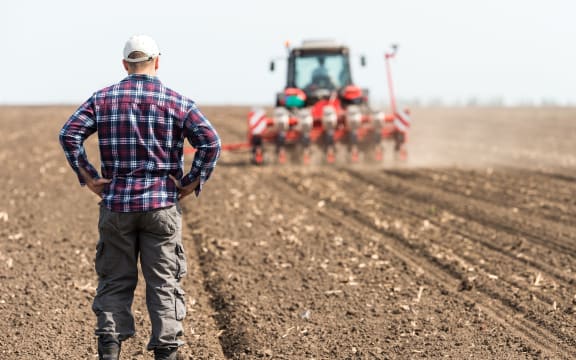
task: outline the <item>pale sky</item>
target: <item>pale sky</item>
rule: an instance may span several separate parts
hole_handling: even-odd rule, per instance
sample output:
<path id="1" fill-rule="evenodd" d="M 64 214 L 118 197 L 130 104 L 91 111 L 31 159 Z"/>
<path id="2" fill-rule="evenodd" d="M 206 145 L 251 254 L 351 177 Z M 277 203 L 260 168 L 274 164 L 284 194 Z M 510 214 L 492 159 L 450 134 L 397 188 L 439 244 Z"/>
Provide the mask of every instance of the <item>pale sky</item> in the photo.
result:
<path id="1" fill-rule="evenodd" d="M 572 0 L 405 0 L 389 1 L 367 0 L 287 0 L 136 1 L 109 0 L 89 1 L 58 0 L 46 1 L 19 0 L 4 3 L 0 16 L 3 75 L 0 90 L 0 104 L 77 104 L 85 100 L 96 90 L 120 80 L 125 76 L 121 63 L 123 45 L 132 34 L 145 33 L 156 39 L 162 52 L 159 76 L 163 83 L 202 104 L 272 105 L 276 92 L 284 87 L 285 67 L 281 61 L 273 74 L 267 70 L 271 58 L 285 56 L 284 41 L 297 45 L 304 39 L 331 38 L 349 46 L 353 56 L 353 76 L 356 84 L 370 89 L 373 102 L 384 102 L 388 97 L 383 55 L 392 42 L 400 45 L 398 56 L 392 64 L 397 97 L 427 101 L 438 98 L 446 102 L 465 101 L 473 96 L 484 100 L 501 96 L 508 104 L 549 99 L 561 104 L 576 104 L 576 19 L 576 1 Z M 358 58 L 362 54 L 367 55 L 368 67 L 360 68 Z"/>

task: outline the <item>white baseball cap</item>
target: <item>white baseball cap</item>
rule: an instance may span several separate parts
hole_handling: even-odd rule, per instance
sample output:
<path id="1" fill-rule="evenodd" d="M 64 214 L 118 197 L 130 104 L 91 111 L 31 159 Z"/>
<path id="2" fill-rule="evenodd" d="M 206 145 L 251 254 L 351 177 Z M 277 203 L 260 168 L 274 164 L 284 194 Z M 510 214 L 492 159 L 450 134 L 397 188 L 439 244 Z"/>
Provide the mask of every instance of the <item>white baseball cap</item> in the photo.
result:
<path id="1" fill-rule="evenodd" d="M 150 37 L 146 35 L 134 35 L 126 42 L 123 53 L 124 59 L 128 62 L 134 63 L 146 61 L 153 59 L 160 55 L 160 52 L 158 46 L 154 40 Z M 129 58 L 129 54 L 136 51 L 141 52 L 147 55 L 145 56 L 133 59 Z"/>

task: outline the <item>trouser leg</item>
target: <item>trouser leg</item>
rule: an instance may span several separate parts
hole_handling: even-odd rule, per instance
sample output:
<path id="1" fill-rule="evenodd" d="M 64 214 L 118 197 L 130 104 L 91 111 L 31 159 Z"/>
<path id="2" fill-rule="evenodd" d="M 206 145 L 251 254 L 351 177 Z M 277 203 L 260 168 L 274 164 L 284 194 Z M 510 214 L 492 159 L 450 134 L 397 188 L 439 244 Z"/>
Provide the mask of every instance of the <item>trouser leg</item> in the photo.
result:
<path id="1" fill-rule="evenodd" d="M 138 278 L 137 262 L 138 256 L 138 235 L 133 224 L 136 218 L 134 214 L 115 213 L 102 206 L 100 210 L 99 229 L 100 238 L 97 247 L 97 252 L 95 262 L 96 271 L 98 275 L 98 285 L 92 308 L 97 318 L 97 326 L 95 334 L 109 341 L 121 341 L 135 335 L 134 320 L 131 310 L 135 290 Z"/>
<path id="2" fill-rule="evenodd" d="M 186 274 L 186 261 L 181 238 L 181 211 L 178 205 L 173 207 L 149 212 L 143 216 L 140 233 L 141 265 L 146 284 L 146 301 L 152 325 L 152 333 L 147 349 L 175 347 L 184 344 L 179 338 L 183 333 L 182 321 L 186 313 L 184 298 L 184 293 L 180 285 L 180 279 Z"/>

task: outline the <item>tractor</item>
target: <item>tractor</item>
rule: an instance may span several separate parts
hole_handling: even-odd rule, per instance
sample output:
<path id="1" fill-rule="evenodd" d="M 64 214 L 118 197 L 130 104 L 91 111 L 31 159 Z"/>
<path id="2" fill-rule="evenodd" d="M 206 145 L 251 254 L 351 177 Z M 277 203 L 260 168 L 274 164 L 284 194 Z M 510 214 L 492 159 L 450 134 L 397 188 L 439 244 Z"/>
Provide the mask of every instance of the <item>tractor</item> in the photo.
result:
<path id="1" fill-rule="evenodd" d="M 320 154 L 320 163 L 334 163 L 337 158 L 343 158 L 348 162 L 357 162 L 361 159 L 369 161 L 383 161 L 383 139 L 393 139 L 396 158 L 406 158 L 406 133 L 410 124 L 409 111 L 397 112 L 391 80 L 389 60 L 396 54 L 396 46 L 385 56 L 390 94 L 391 114 L 386 114 L 382 111 L 374 111 L 369 104 L 369 90 L 360 88 L 353 81 L 350 63 L 350 48 L 332 41 L 303 41 L 301 46 L 292 48 L 287 44 L 287 76 L 284 90 L 276 94 L 275 103 L 271 116 L 261 109 L 251 111 L 248 117 L 248 140 L 251 150 L 251 159 L 254 164 L 262 164 L 266 162 L 284 163 L 288 161 L 294 161 L 310 164 L 314 153 Z M 277 61 L 273 59 L 270 63 L 270 71 L 275 71 Z M 365 56 L 360 56 L 360 62 L 363 67 L 366 63 Z M 314 147 L 321 150 L 313 152 Z"/>

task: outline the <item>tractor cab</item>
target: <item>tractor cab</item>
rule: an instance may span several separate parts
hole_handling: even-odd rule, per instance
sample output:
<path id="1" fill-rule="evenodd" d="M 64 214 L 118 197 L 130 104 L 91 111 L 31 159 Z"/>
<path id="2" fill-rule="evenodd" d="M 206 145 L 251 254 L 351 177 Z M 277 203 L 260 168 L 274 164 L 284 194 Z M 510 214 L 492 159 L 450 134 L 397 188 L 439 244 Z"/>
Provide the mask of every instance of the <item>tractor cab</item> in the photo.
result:
<path id="1" fill-rule="evenodd" d="M 286 95 L 297 93 L 301 94 L 302 106 L 313 106 L 318 100 L 330 98 L 335 93 L 341 95 L 353 85 L 352 81 L 348 47 L 344 46 L 332 41 L 321 40 L 323 41 L 304 41 L 300 47 L 291 48 L 288 55 L 286 84 L 284 93 L 278 94 L 277 105 L 291 106 L 285 103 Z M 270 70 L 274 70 L 273 62 Z"/>
<path id="2" fill-rule="evenodd" d="M 291 50 L 288 60 L 287 88 L 296 88 L 301 89 L 306 93 L 307 97 L 313 101 L 317 100 L 322 97 L 329 96 L 331 92 L 336 91 L 352 83 L 349 59 L 349 51 L 347 47 L 342 46 L 329 42 L 304 42 L 302 46 Z"/>

